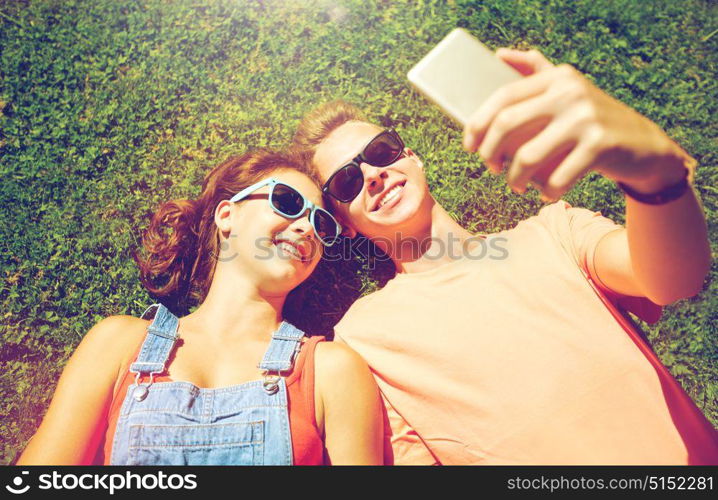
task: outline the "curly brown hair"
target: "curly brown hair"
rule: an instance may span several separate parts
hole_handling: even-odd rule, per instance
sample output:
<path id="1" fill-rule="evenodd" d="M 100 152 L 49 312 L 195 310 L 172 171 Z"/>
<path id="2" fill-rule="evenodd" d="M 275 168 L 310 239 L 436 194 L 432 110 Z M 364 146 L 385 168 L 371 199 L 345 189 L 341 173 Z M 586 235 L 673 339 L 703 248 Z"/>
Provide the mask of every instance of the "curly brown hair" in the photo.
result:
<path id="1" fill-rule="evenodd" d="M 214 221 L 215 210 L 220 201 L 228 199 L 240 191 L 279 169 L 292 169 L 303 173 L 319 184 L 317 176 L 295 153 L 258 149 L 230 158 L 213 168 L 204 178 L 201 194 L 195 199 L 180 199 L 163 202 L 151 217 L 149 225 L 142 237 L 142 247 L 133 251 L 133 256 L 139 267 L 141 282 L 152 295 L 163 298 L 166 306 L 177 311 L 185 311 L 194 305 L 198 305 L 205 299 L 212 281 L 220 248 L 219 231 Z"/>

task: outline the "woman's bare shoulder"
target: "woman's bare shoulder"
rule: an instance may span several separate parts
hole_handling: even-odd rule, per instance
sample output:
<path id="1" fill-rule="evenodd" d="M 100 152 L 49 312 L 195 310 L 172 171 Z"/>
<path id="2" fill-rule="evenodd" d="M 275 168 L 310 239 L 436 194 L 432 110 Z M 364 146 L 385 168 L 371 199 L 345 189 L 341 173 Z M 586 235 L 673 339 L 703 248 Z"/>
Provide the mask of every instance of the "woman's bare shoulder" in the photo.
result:
<path id="1" fill-rule="evenodd" d="M 315 361 L 317 377 L 331 380 L 340 375 L 345 376 L 350 373 L 362 377 L 368 374 L 369 370 L 366 363 L 362 357 L 344 343 L 331 341 L 317 343 L 315 354 Z"/>
<path id="2" fill-rule="evenodd" d="M 106 353 L 97 362 L 109 362 L 118 367 L 126 363 L 141 343 L 146 333 L 150 321 L 127 315 L 114 315 L 102 319 L 91 328 L 82 340 L 87 352 Z"/>
<path id="3" fill-rule="evenodd" d="M 150 322 L 151 321 L 127 315 L 113 315 L 103 319 L 94 325 L 87 335 L 91 335 L 96 338 L 98 342 L 124 342 L 133 343 L 143 337 Z"/>
<path id="4" fill-rule="evenodd" d="M 121 365 L 129 357 L 140 342 L 147 322 L 130 316 L 110 316 L 96 323 L 86 334 L 71 356 L 62 372 L 49 407 L 38 430 L 19 459 L 18 464 L 89 464 L 96 453 L 99 440 L 98 429 L 103 429 L 103 420 L 109 407 Z"/>
<path id="5" fill-rule="evenodd" d="M 321 342 L 317 345 L 316 358 L 316 390 L 315 395 L 318 424 L 324 433 L 328 459 L 331 464 L 382 464 L 383 442 L 381 402 L 379 392 L 374 379 L 366 363 L 361 356 L 345 344 L 334 342 Z"/>

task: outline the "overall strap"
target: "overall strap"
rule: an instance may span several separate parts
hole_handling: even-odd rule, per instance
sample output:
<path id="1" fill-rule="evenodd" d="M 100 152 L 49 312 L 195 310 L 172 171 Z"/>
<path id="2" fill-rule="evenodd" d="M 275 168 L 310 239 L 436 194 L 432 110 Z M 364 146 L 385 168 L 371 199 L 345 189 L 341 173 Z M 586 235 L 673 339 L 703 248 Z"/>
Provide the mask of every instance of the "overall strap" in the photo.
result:
<path id="1" fill-rule="evenodd" d="M 258 368 L 262 370 L 279 372 L 289 370 L 292 368 L 295 356 L 299 350 L 301 345 L 301 341 L 304 336 L 304 332 L 291 324 L 283 321 L 277 330 L 273 333 L 271 341 Z"/>
<path id="2" fill-rule="evenodd" d="M 164 371 L 166 362 L 176 341 L 179 337 L 177 331 L 179 319 L 174 315 L 162 304 L 154 304 L 147 309 L 140 318 L 144 319 L 148 312 L 154 310 L 155 314 L 139 353 L 137 360 L 131 364 L 129 372 L 137 374 L 141 373 L 158 374 Z"/>

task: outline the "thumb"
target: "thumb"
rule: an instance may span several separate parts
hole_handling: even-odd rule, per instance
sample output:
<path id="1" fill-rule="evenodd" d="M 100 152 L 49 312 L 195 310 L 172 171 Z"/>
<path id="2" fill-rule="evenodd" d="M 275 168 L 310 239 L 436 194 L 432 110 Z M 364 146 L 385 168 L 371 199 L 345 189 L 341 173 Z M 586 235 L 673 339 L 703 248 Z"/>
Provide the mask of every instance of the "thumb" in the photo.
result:
<path id="1" fill-rule="evenodd" d="M 524 76 L 526 76 L 554 67 L 554 64 L 549 61 L 542 53 L 534 49 L 526 51 L 504 48 L 498 48 L 495 55 L 511 66 Z"/>

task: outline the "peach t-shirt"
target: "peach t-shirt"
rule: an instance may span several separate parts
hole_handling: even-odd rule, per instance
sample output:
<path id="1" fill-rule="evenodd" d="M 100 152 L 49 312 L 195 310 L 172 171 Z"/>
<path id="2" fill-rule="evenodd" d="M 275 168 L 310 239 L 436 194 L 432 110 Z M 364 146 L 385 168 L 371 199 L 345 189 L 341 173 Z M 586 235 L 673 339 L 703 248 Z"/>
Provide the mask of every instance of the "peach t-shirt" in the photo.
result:
<path id="1" fill-rule="evenodd" d="M 600 237 L 621 227 L 597 212 L 576 208 L 561 200 L 547 206 L 512 229 L 486 236 L 485 257 L 479 252 L 422 273 L 398 274 L 384 288 L 357 301 L 336 327 L 336 336 L 362 355 L 372 369 L 387 406 L 391 451 L 395 464 L 673 464 L 718 463 L 718 434 L 613 303 L 619 298 L 597 280 L 592 255 Z M 656 321 L 661 309 L 646 299 L 634 299 L 634 305 L 642 305 L 642 316 Z"/>

